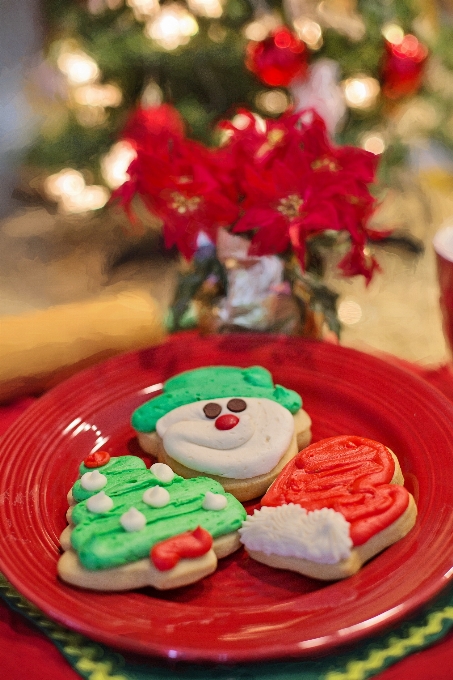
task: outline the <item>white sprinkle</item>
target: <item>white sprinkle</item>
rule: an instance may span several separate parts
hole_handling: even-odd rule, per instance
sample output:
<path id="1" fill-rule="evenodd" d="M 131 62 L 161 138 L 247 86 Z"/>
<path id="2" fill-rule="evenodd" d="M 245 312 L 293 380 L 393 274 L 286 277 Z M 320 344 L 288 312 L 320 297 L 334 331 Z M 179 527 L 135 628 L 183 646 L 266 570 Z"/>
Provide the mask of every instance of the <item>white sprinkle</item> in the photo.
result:
<path id="1" fill-rule="evenodd" d="M 211 510 L 215 511 L 224 509 L 227 505 L 228 502 L 226 497 L 222 494 L 218 494 L 208 491 L 205 495 L 203 502 L 202 507 L 207 510 Z"/>
<path id="2" fill-rule="evenodd" d="M 150 468 L 151 471 L 159 481 L 164 482 L 170 482 L 174 479 L 175 474 L 169 466 L 163 463 L 154 463 Z"/>
<path id="3" fill-rule="evenodd" d="M 87 472 L 83 474 L 80 481 L 82 488 L 88 491 L 97 491 L 101 489 L 106 486 L 107 482 L 107 477 L 103 474 L 97 470 L 91 472 Z"/>
<path id="4" fill-rule="evenodd" d="M 140 531 L 145 527 L 146 523 L 146 516 L 134 507 L 132 507 L 120 517 L 120 522 L 123 528 L 128 532 Z"/>
<path id="5" fill-rule="evenodd" d="M 103 513 L 108 511 L 113 508 L 113 501 L 104 491 L 100 491 L 100 492 L 94 495 L 87 500 L 86 506 L 88 510 L 94 513 Z"/>
<path id="6" fill-rule="evenodd" d="M 150 488 L 145 491 L 142 497 L 143 502 L 152 507 L 158 508 L 166 506 L 170 501 L 170 496 L 169 492 L 164 488 L 159 486 L 155 486 Z"/>

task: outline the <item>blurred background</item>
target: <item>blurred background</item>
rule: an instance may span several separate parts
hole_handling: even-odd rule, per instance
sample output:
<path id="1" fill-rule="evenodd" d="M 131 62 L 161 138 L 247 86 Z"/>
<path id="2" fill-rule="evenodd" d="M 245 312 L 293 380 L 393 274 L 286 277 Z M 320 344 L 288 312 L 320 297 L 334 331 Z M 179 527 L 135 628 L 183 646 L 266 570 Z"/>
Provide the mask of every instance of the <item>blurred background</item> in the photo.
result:
<path id="1" fill-rule="evenodd" d="M 289 108 L 314 107 L 323 116 L 333 140 L 366 149 L 381 158 L 376 192 L 381 206 L 373 220 L 377 229 L 393 229 L 393 235 L 371 245 L 381 268 L 367 287 L 362 277 L 342 278 L 335 269 L 336 252 L 326 252 L 322 281 L 336 293 L 342 344 L 370 351 L 382 351 L 425 365 L 441 364 L 449 358 L 442 331 L 432 236 L 453 213 L 453 2 L 447 0 L 86 0 L 10 0 L 0 10 L 0 333 L 15 317 L 28 318 L 26 334 L 41 320 L 34 312 L 62 305 L 58 324 L 65 325 L 64 305 L 81 305 L 75 313 L 84 316 L 84 305 L 115 296 L 131 295 L 141 312 L 140 323 L 155 323 L 160 313 L 148 301 L 149 294 L 164 314 L 173 297 L 178 267 L 178 254 L 163 247 L 159 222 L 143 210 L 139 230 L 111 200 L 111 193 L 127 179 L 127 170 L 136 150 L 121 134 L 135 108 L 151 109 L 164 102 L 173 104 L 184 118 L 190 138 L 215 145 L 217 121 L 232 117 L 239 105 L 266 117 L 277 117 Z M 124 342 L 123 350 L 154 340 L 145 332 L 139 341 Z M 281 47 L 292 52 L 281 58 Z M 290 33 L 277 32 L 284 24 Z"/>

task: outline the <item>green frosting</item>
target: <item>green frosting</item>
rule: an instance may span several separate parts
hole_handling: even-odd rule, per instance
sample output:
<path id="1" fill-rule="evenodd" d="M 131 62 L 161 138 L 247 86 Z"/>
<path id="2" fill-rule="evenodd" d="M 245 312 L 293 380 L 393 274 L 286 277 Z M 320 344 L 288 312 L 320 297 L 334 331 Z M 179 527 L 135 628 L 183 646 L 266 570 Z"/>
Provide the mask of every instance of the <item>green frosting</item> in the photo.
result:
<path id="1" fill-rule="evenodd" d="M 132 418 L 132 426 L 139 432 L 154 432 L 158 420 L 172 410 L 192 402 L 214 399 L 224 397 L 253 397 L 270 399 L 277 402 L 294 414 L 302 407 L 302 398 L 294 391 L 278 385 L 274 386 L 271 373 L 262 367 L 256 366 L 244 369 L 233 367 L 218 366 L 201 368 L 179 374 L 165 382 L 163 388 L 163 393 L 147 402 L 134 411 Z"/>
<path id="2" fill-rule="evenodd" d="M 78 554 L 80 561 L 85 568 L 95 570 L 123 565 L 149 556 L 150 550 L 154 544 L 184 532 L 193 530 L 198 526 L 202 526 L 215 538 L 237 530 L 245 519 L 246 513 L 241 503 L 224 491 L 221 485 L 214 480 L 202 477 L 187 480 L 175 475 L 171 482 L 161 482 L 141 460 L 133 455 L 110 459 L 109 463 L 98 470 L 107 477 L 107 483 L 102 490 L 113 500 L 114 508 L 104 513 L 92 513 L 86 506 L 86 500 L 99 492 L 83 490 L 79 479 L 73 486 L 73 495 L 78 504 L 73 508 L 72 521 L 75 525 L 71 535 L 71 544 Z M 165 487 L 170 495 L 170 502 L 162 508 L 153 508 L 142 501 L 143 491 L 156 485 Z M 133 506 L 146 516 L 146 525 L 141 531 L 127 532 L 120 523 L 120 517 Z M 207 491 L 226 496 L 228 500 L 227 506 L 221 510 L 215 511 L 203 509 L 202 504 Z M 94 471 L 81 464 L 80 474 Z"/>

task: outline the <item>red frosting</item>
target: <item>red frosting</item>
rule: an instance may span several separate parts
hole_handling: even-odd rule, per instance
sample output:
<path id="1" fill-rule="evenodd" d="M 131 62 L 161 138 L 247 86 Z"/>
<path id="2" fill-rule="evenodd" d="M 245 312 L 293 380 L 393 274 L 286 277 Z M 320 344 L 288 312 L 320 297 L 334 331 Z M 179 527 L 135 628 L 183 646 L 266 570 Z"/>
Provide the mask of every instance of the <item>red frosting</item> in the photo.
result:
<path id="1" fill-rule="evenodd" d="M 174 568 L 181 558 L 193 558 L 201 556 L 208 552 L 212 546 L 213 540 L 211 534 L 206 530 L 199 526 L 195 530 L 186 532 L 165 540 L 154 545 L 150 554 L 152 560 L 157 569 L 161 571 L 165 571 Z"/>
<path id="2" fill-rule="evenodd" d="M 298 504 L 309 511 L 326 507 L 340 512 L 350 524 L 350 535 L 355 546 L 363 544 L 374 535 L 394 522 L 407 508 L 409 501 L 409 494 L 404 487 L 390 483 L 394 473 L 395 466 L 391 453 L 383 444 L 357 436 L 340 436 L 322 440 L 305 448 L 293 459 L 288 463 L 263 497 L 261 504 L 268 506 L 278 506 L 290 503 Z"/>
<path id="3" fill-rule="evenodd" d="M 104 451 L 98 451 L 91 453 L 83 460 L 85 467 L 90 468 L 94 468 L 101 467 L 107 464 L 110 460 L 110 456 L 108 452 Z"/>

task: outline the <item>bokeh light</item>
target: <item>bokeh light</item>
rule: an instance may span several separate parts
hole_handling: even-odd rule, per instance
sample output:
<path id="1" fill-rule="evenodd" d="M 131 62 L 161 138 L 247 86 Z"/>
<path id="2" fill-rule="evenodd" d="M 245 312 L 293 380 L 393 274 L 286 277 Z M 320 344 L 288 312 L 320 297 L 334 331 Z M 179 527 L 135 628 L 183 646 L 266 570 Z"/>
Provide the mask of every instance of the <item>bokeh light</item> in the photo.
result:
<path id="1" fill-rule="evenodd" d="M 399 44 L 403 41 L 404 35 L 404 31 L 401 26 L 394 23 L 386 23 L 382 29 L 382 33 L 385 39 L 389 42 L 393 44 Z"/>
<path id="2" fill-rule="evenodd" d="M 211 18 L 220 18 L 223 12 L 223 8 L 221 2 L 218 0 L 188 0 L 188 5 L 191 11 L 200 16 Z"/>
<path id="3" fill-rule="evenodd" d="M 96 81 L 100 74 L 99 68 L 95 61 L 88 55 L 81 50 L 70 51 L 62 50 L 57 60 L 57 65 L 61 72 L 65 74 L 69 82 L 73 85 L 79 85 L 91 83 Z"/>
<path id="4" fill-rule="evenodd" d="M 127 0 L 127 4 L 133 11 L 135 18 L 140 21 L 146 20 L 150 17 L 154 16 L 158 12 L 159 8 L 159 4 L 158 0 Z"/>
<path id="5" fill-rule="evenodd" d="M 361 139 L 361 145 L 365 150 L 370 152 L 376 155 L 379 155 L 383 153 L 386 147 L 386 145 L 383 137 L 380 133 L 376 132 L 365 133 Z"/>
<path id="6" fill-rule="evenodd" d="M 136 152 L 133 146 L 129 143 L 125 141 L 120 141 L 112 146 L 109 152 L 101 159 L 101 169 L 104 180 L 111 189 L 115 189 L 125 182 L 129 178 L 127 170 L 131 162 L 136 156 Z"/>
<path id="7" fill-rule="evenodd" d="M 351 108 L 366 109 L 373 107 L 380 92 L 380 86 L 378 81 L 374 78 L 359 73 L 357 76 L 345 80 L 342 84 L 346 102 Z"/>
<path id="8" fill-rule="evenodd" d="M 44 182 L 44 189 L 48 197 L 52 200 L 58 203 L 59 209 L 66 213 L 81 213 L 102 208 L 108 201 L 110 194 L 106 187 L 95 185 L 87 186 L 82 173 L 74 169 L 66 168 L 59 172 L 49 176 Z"/>
<path id="9" fill-rule="evenodd" d="M 353 325 L 357 323 L 361 320 L 362 316 L 362 307 L 355 301 L 350 299 L 341 301 L 338 307 L 338 315 L 340 322 L 346 325 Z"/>
<path id="10" fill-rule="evenodd" d="M 277 89 L 259 92 L 255 100 L 256 106 L 266 114 L 277 115 L 284 112 L 289 107 L 289 100 L 287 95 L 283 90 Z"/>
<path id="11" fill-rule="evenodd" d="M 156 18 L 146 24 L 145 34 L 166 50 L 173 50 L 180 46 L 188 43 L 191 37 L 198 32 L 198 24 L 194 16 L 183 7 L 177 3 L 173 3 L 168 5 L 164 6 Z"/>
<path id="12" fill-rule="evenodd" d="M 264 40 L 269 34 L 271 32 L 281 26 L 281 19 L 278 15 L 271 13 L 260 14 L 258 18 L 246 25 L 243 31 L 244 34 L 247 39 L 257 42 Z"/>
<path id="13" fill-rule="evenodd" d="M 90 84 L 77 87 L 74 91 L 73 96 L 76 103 L 82 106 L 116 107 L 120 105 L 122 101 L 122 94 L 120 88 L 113 84 Z"/>
<path id="14" fill-rule="evenodd" d="M 321 26 L 316 22 L 306 17 L 299 17 L 293 22 L 294 28 L 299 38 L 305 42 L 310 49 L 315 50 L 321 49 L 323 42 Z"/>

